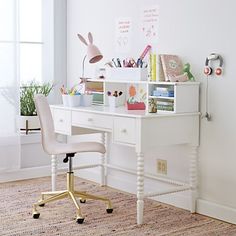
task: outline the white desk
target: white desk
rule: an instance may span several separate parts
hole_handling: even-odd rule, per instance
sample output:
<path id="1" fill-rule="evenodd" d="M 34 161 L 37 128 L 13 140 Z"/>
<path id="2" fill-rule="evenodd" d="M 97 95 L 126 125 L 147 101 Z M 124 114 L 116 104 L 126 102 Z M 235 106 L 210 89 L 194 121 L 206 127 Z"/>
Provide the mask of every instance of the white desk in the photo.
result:
<path id="1" fill-rule="evenodd" d="M 197 148 L 199 144 L 199 113 L 165 114 L 145 114 L 145 111 L 128 111 L 122 107 L 112 111 L 107 107 L 102 106 L 82 107 L 72 108 L 54 104 L 51 108 L 54 120 L 55 130 L 58 133 L 69 135 L 84 133 L 98 132 L 102 132 L 102 142 L 106 145 L 105 133 L 111 133 L 112 142 L 133 147 L 135 150 L 137 158 L 137 168 L 136 173 L 130 171 L 123 168 L 119 168 L 111 165 L 107 162 L 105 156 L 102 157 L 101 167 L 102 183 L 106 185 L 106 168 L 111 168 L 137 175 L 137 224 L 141 224 L 143 220 L 144 197 L 148 197 L 159 196 L 165 194 L 189 190 L 191 191 L 191 212 L 195 212 L 197 185 Z M 150 149 L 159 145 L 175 145 L 178 144 L 186 144 L 191 145 L 192 149 L 190 157 L 190 177 L 189 184 L 181 183 L 177 181 L 156 176 L 146 175 L 144 172 L 144 157 L 145 151 Z M 173 184 L 175 186 L 169 190 L 145 194 L 144 191 L 144 178 L 146 177 Z M 52 160 L 52 175 L 56 176 L 56 167 L 55 160 Z"/>

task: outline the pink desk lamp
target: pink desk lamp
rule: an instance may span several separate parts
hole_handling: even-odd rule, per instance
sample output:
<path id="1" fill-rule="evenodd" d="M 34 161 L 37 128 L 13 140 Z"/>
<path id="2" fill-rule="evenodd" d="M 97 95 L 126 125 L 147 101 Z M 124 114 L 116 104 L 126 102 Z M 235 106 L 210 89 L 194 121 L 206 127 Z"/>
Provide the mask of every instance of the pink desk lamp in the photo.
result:
<path id="1" fill-rule="evenodd" d="M 78 34 L 77 34 L 79 38 L 87 47 L 87 53 L 84 57 L 83 59 L 82 70 L 82 81 L 84 78 L 84 65 L 86 57 L 88 58 L 89 63 L 95 63 L 99 61 L 103 58 L 103 56 L 100 51 L 93 43 L 93 37 L 90 31 L 88 34 L 89 45 L 82 35 Z"/>

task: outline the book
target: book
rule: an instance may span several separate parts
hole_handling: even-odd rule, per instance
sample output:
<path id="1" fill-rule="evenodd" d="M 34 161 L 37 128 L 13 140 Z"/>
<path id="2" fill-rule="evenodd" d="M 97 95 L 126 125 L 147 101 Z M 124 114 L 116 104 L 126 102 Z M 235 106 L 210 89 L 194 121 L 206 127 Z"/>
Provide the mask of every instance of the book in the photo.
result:
<path id="1" fill-rule="evenodd" d="M 165 76 L 164 75 L 163 68 L 160 56 L 160 54 L 157 59 L 158 67 L 157 65 L 158 72 L 157 70 L 158 77 L 158 81 L 165 81 Z"/>
<path id="2" fill-rule="evenodd" d="M 149 81 L 156 81 L 157 77 L 156 78 L 157 74 L 157 55 L 153 53 L 150 53 L 149 56 L 149 73 L 148 78 L 149 76 Z"/>
<path id="3" fill-rule="evenodd" d="M 156 54 L 153 54 L 152 57 L 152 74 L 151 81 L 156 81 Z"/>
<path id="4" fill-rule="evenodd" d="M 160 59 L 164 76 L 166 82 L 167 81 L 173 81 L 176 76 L 179 76 L 183 74 L 183 65 L 181 59 L 176 55 L 161 54 L 160 57 Z"/>
<path id="5" fill-rule="evenodd" d="M 148 80 L 151 81 L 152 81 L 152 53 L 150 53 L 149 56 L 148 71 Z"/>

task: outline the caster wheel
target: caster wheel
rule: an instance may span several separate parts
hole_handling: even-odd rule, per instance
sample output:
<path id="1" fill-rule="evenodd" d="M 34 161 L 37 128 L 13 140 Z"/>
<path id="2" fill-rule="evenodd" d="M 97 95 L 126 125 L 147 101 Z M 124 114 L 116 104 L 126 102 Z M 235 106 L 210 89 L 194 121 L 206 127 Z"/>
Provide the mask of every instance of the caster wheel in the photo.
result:
<path id="1" fill-rule="evenodd" d="M 86 203 L 86 199 L 80 199 L 80 203 Z"/>
<path id="2" fill-rule="evenodd" d="M 34 219 L 38 219 L 40 215 L 40 213 L 33 213 L 33 217 Z"/>
<path id="3" fill-rule="evenodd" d="M 78 224 L 82 224 L 84 222 L 84 218 L 77 218 L 76 221 Z"/>
<path id="4" fill-rule="evenodd" d="M 43 207 L 45 206 L 45 204 L 41 204 L 38 206 Z"/>
<path id="5" fill-rule="evenodd" d="M 109 208 L 111 209 L 106 209 L 107 213 L 110 214 L 113 212 L 113 209 Z"/>

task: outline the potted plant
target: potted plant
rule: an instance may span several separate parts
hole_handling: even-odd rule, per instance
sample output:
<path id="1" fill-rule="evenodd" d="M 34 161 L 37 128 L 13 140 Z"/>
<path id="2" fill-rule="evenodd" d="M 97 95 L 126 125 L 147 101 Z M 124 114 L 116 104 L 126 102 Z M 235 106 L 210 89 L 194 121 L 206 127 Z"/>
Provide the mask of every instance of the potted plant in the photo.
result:
<path id="1" fill-rule="evenodd" d="M 20 114 L 21 112 L 20 121 L 20 129 L 22 130 L 26 130 L 27 135 L 29 130 L 36 130 L 40 129 L 39 119 L 38 118 L 35 105 L 34 102 L 34 95 L 37 94 L 43 94 L 46 96 L 48 96 L 54 86 L 50 83 L 48 83 L 40 84 L 34 81 L 31 81 L 30 83 L 22 85 L 20 89 Z"/>

